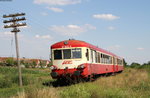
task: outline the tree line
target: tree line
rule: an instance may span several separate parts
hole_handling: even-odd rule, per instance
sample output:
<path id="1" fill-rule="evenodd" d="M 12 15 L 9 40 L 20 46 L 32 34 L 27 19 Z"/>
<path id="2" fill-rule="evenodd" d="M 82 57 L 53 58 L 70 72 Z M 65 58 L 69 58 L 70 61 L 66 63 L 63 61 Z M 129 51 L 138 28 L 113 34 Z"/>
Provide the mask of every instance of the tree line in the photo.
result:
<path id="1" fill-rule="evenodd" d="M 127 64 L 125 60 L 124 61 L 124 65 L 125 67 L 138 68 L 150 68 L 150 61 L 149 61 L 146 63 L 140 64 L 136 62 L 132 62 L 131 64 Z"/>

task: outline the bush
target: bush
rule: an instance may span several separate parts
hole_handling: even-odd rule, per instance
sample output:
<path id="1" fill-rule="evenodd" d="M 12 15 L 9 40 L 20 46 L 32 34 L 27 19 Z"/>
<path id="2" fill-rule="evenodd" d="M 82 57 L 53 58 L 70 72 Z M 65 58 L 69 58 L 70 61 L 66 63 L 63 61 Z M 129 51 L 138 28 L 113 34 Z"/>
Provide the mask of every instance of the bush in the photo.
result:
<path id="1" fill-rule="evenodd" d="M 0 88 L 8 88 L 12 86 L 13 85 L 18 85 L 19 83 L 18 70 L 17 68 L 9 67 L 0 67 Z M 23 85 L 26 85 L 35 84 L 37 79 L 38 79 L 36 75 L 45 75 L 45 73 L 38 71 L 23 69 L 22 70 L 22 75 L 23 81 Z"/>
<path id="2" fill-rule="evenodd" d="M 8 88 L 12 86 L 12 82 L 10 78 L 8 77 L 10 76 L 3 76 L 5 77 L 0 77 L 0 88 Z"/>
<path id="3" fill-rule="evenodd" d="M 13 58 L 9 58 L 7 59 L 6 60 L 6 66 L 15 66 L 17 64 L 16 60 L 15 62 Z"/>
<path id="4" fill-rule="evenodd" d="M 131 68 L 140 68 L 141 65 L 138 63 L 133 62 L 131 65 Z"/>
<path id="5" fill-rule="evenodd" d="M 29 68 L 30 66 L 30 64 L 28 63 L 26 63 L 24 64 L 26 68 Z"/>
<path id="6" fill-rule="evenodd" d="M 22 78 L 23 85 L 28 85 L 33 84 L 37 81 L 36 80 L 32 75 L 24 74 L 23 73 Z M 18 84 L 19 84 L 19 76 L 18 75 L 14 75 L 13 77 L 12 75 L 12 82 Z"/>
<path id="7" fill-rule="evenodd" d="M 0 66 L 3 66 L 3 64 L 4 63 L 0 62 Z"/>

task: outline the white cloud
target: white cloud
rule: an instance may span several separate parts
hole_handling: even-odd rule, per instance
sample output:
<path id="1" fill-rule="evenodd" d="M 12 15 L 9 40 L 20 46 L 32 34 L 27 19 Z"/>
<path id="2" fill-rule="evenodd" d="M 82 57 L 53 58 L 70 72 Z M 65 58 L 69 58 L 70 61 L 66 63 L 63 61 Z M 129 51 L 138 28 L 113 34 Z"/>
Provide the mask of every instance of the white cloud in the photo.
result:
<path id="1" fill-rule="evenodd" d="M 115 30 L 116 28 L 112 26 L 110 26 L 109 25 L 108 30 Z"/>
<path id="2" fill-rule="evenodd" d="M 93 18 L 101 19 L 108 20 L 114 20 L 120 18 L 120 17 L 112 15 L 113 14 L 97 14 L 93 15 Z"/>
<path id="3" fill-rule="evenodd" d="M 40 38 L 40 35 L 35 35 L 35 38 Z"/>
<path id="4" fill-rule="evenodd" d="M 86 24 L 82 26 L 74 25 L 70 24 L 72 25 L 63 26 L 65 25 L 59 26 L 54 25 L 50 27 L 50 30 L 54 32 L 60 33 L 61 35 L 70 36 L 76 36 L 81 34 L 82 33 L 92 29 L 93 30 L 97 28 L 89 24 Z"/>
<path id="5" fill-rule="evenodd" d="M 41 12 L 42 17 L 43 16 L 47 16 L 49 14 L 46 12 Z"/>
<path id="6" fill-rule="evenodd" d="M 49 35 L 45 35 L 39 36 L 41 35 L 35 35 L 35 38 L 44 39 L 52 39 L 50 40 L 54 39 Z"/>
<path id="7" fill-rule="evenodd" d="M 68 25 L 67 27 L 71 29 L 80 29 L 80 27 L 76 25 Z"/>
<path id="8" fill-rule="evenodd" d="M 34 3 L 37 4 L 42 4 L 55 5 L 68 5 L 81 3 L 81 0 L 34 0 Z"/>
<path id="9" fill-rule="evenodd" d="M 140 47 L 136 49 L 140 51 L 144 50 L 144 48 Z"/>
<path id="10" fill-rule="evenodd" d="M 64 12 L 64 10 L 60 8 L 52 7 L 47 7 L 47 9 L 48 9 L 55 12 Z"/>
<path id="11" fill-rule="evenodd" d="M 81 33 L 86 31 L 85 30 L 85 29 L 82 28 L 76 25 L 68 25 L 66 26 L 51 26 L 50 29 L 51 30 L 55 32 L 61 33 L 61 35 L 70 36 L 76 36 Z"/>

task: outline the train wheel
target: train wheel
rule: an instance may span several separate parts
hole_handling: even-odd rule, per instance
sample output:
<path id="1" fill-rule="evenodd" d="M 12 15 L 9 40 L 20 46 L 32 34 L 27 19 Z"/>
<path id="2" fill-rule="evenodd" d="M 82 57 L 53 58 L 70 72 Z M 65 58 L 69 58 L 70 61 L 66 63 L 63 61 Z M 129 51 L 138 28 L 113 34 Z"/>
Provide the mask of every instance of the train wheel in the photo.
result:
<path id="1" fill-rule="evenodd" d="M 89 81 L 91 82 L 95 80 L 94 77 L 94 75 L 89 75 L 88 80 Z"/>
<path id="2" fill-rule="evenodd" d="M 114 72 L 113 71 L 112 76 L 115 76 L 117 74 Z"/>

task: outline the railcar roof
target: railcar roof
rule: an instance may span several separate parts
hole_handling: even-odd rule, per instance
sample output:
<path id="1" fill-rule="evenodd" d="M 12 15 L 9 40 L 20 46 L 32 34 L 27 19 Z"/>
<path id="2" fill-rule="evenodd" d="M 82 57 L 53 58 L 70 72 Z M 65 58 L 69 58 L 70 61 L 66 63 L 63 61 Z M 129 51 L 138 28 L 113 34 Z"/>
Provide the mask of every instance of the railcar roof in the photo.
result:
<path id="1" fill-rule="evenodd" d="M 61 41 L 56 43 L 51 46 L 51 50 L 52 49 L 62 48 L 63 46 L 76 47 L 87 47 L 92 49 L 95 50 L 108 54 L 119 58 L 122 58 L 110 52 L 98 47 L 88 43 L 84 41 L 76 40 L 63 40 L 65 41 Z"/>

